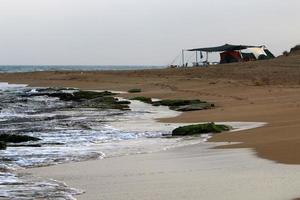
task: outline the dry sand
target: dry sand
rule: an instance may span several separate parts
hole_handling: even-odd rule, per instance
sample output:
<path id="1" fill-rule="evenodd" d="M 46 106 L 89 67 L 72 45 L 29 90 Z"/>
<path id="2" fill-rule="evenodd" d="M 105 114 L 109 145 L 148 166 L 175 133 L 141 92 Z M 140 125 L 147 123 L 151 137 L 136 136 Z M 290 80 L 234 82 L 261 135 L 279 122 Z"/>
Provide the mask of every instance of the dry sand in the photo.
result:
<path id="1" fill-rule="evenodd" d="M 57 86 L 78 87 L 84 89 L 104 89 L 125 91 L 132 88 L 140 88 L 144 91 L 139 95 L 157 98 L 198 98 L 216 103 L 217 108 L 211 110 L 190 112 L 185 113 L 177 117 L 160 119 L 161 122 L 174 122 L 187 123 L 205 121 L 223 121 L 268 122 L 266 126 L 250 130 L 216 135 L 209 141 L 216 142 L 239 142 L 239 144 L 218 146 L 217 149 L 208 149 L 198 145 L 170 150 L 163 152 L 144 155 L 140 155 L 56 166 L 48 168 L 33 169 L 34 173 L 43 176 L 52 177 L 58 180 L 65 181 L 72 186 L 83 189 L 88 192 L 79 199 L 235 199 L 291 199 L 300 196 L 299 192 L 300 169 L 298 165 L 284 165 L 288 164 L 300 164 L 300 56 L 296 55 L 272 60 L 228 65 L 215 66 L 207 68 L 176 69 L 108 72 L 45 72 L 10 74 L 0 74 L 0 81 L 6 81 L 12 83 L 25 83 L 35 86 Z M 249 153 L 248 148 L 253 150 L 254 154 Z M 123 94 L 124 98 L 133 94 Z M 248 149 L 229 149 L 227 148 L 246 148 Z M 256 158 L 253 154 L 262 158 Z"/>

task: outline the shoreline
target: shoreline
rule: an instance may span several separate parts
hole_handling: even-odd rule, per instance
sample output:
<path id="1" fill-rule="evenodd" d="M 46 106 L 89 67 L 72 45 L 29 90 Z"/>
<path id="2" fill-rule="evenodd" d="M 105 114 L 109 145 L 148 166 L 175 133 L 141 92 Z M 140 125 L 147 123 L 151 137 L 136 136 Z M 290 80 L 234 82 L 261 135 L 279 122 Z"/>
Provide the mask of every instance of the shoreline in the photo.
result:
<path id="1" fill-rule="evenodd" d="M 201 121 L 261 121 L 269 123 L 265 127 L 240 133 L 220 134 L 213 137 L 208 141 L 215 142 L 238 142 L 238 145 L 221 146 L 217 148 L 250 148 L 255 150 L 257 156 L 277 162 L 288 164 L 300 164 L 300 154 L 296 153 L 300 151 L 300 136 L 297 132 L 300 128 L 300 89 L 299 80 L 300 68 L 295 68 L 295 63 L 300 63 L 300 56 L 294 56 L 296 60 L 289 65 L 287 58 L 277 59 L 273 61 L 265 61 L 242 64 L 225 65 L 221 67 L 181 69 L 167 69 L 153 70 L 86 72 L 40 72 L 30 73 L 0 74 L 0 81 L 12 83 L 26 84 L 30 86 L 51 87 L 75 87 L 88 90 L 103 90 L 126 91 L 132 88 L 141 88 L 143 92 L 139 94 L 122 94 L 121 97 L 131 97 L 135 95 L 161 99 L 193 99 L 197 98 L 215 103 L 217 108 L 209 110 L 187 112 L 175 118 L 169 118 L 159 119 L 160 122 L 173 123 L 193 123 Z M 281 71 L 286 75 L 286 79 L 279 75 Z M 269 75 L 268 82 L 262 78 Z M 211 78 L 214 73 L 216 78 Z"/>
<path id="2" fill-rule="evenodd" d="M 212 149 L 218 144 L 208 143 L 204 143 L 174 148 L 163 151 L 146 154 L 140 154 L 74 163 L 65 164 L 47 167 L 28 169 L 23 172 L 27 173 L 31 173 L 42 178 L 52 178 L 67 183 L 70 187 L 79 189 L 84 191 L 84 193 L 74 197 L 79 200 L 114 199 L 114 200 L 129 199 L 171 199 L 226 199 L 230 200 L 241 199 L 271 199 L 275 200 L 288 199 L 292 199 L 300 195 L 297 185 L 300 185 L 300 179 L 299 166 L 279 164 L 256 157 L 251 149 Z"/>
<path id="3" fill-rule="evenodd" d="M 22 170 L 21 173 L 31 174 L 43 179 L 52 179 L 64 184 L 74 191 L 80 191 L 75 197 L 79 200 L 82 199 L 86 200 L 107 199 L 122 199 L 126 198 L 135 199 L 149 199 L 144 195 L 148 195 L 152 199 L 153 195 L 143 193 L 151 187 L 151 193 L 156 193 L 156 199 L 167 199 L 171 197 L 174 199 L 180 199 L 186 195 L 181 192 L 177 195 L 182 197 L 173 196 L 169 190 L 163 191 L 163 196 L 161 186 L 156 186 L 152 185 L 153 181 L 163 184 L 165 177 L 165 173 L 171 174 L 173 181 L 179 182 L 178 177 L 173 177 L 175 174 L 182 173 L 190 178 L 185 180 L 184 184 L 196 184 L 205 185 L 204 181 L 197 181 L 193 180 L 194 175 L 198 176 L 200 174 L 199 180 L 201 180 L 204 172 L 206 176 L 213 175 L 215 170 L 210 174 L 206 173 L 206 169 L 216 169 L 213 164 L 204 163 L 203 159 L 209 162 L 218 160 L 222 160 L 218 165 L 217 170 L 224 167 L 233 162 L 232 158 L 236 156 L 234 152 L 241 152 L 238 149 L 228 153 L 227 150 L 217 150 L 213 148 L 221 144 L 207 143 L 202 137 L 198 137 L 187 143 L 182 140 L 182 144 L 162 149 L 140 154 L 141 153 L 109 157 L 87 161 L 75 162 Z M 145 130 L 145 127 L 151 127 L 146 130 L 160 130 L 161 128 L 171 130 L 181 125 L 189 125 L 187 124 L 167 124 L 157 121 L 155 117 L 168 116 L 177 116 L 181 112 L 175 112 L 165 107 L 158 108 L 141 102 L 134 102 L 131 104 L 133 111 L 138 110 L 139 104 L 144 104 L 144 108 L 149 110 L 149 106 L 154 109 L 148 117 L 140 119 L 142 123 L 135 124 L 138 121 L 129 121 L 125 125 L 122 123 L 111 123 L 116 127 L 122 130 Z M 264 126 L 266 123 L 250 122 L 218 122 L 220 123 L 232 126 L 234 129 L 230 132 L 237 132 Z M 194 192 L 192 199 L 206 198 L 221 198 L 212 192 L 206 193 L 198 192 Z M 169 166 L 173 164 L 182 165 L 182 158 L 187 158 L 194 163 L 178 169 Z M 295 191 L 289 192 L 284 193 L 284 197 L 291 194 L 297 194 Z M 212 183 L 209 190 L 218 186 L 217 183 Z M 230 199 L 240 199 L 241 192 L 234 198 L 230 197 Z M 178 187 L 168 181 L 168 187 Z M 128 191 L 127 183 L 129 183 L 133 190 Z M 165 166 L 161 166 L 161 162 L 168 162 Z M 241 154 L 247 155 L 253 153 L 245 152 Z M 220 190 L 220 195 L 227 191 Z M 226 177 L 223 177 L 226 182 L 228 181 Z M 187 189 L 180 188 L 183 192 Z M 132 127 L 133 123 L 138 127 Z M 276 191 L 270 191 L 273 195 Z M 139 185 L 142 180 L 143 186 Z M 140 164 L 146 166 L 141 168 Z M 103 184 L 107 181 L 109 184 Z M 146 180 L 150 182 L 145 184 Z M 134 189 L 139 187 L 138 191 Z M 242 155 L 243 159 L 247 159 Z M 176 193 L 173 189 L 172 193 Z M 252 185 L 259 185 L 255 183 Z M 227 164 L 222 163 L 227 162 Z"/>
<path id="4" fill-rule="evenodd" d="M 77 197 L 80 199 L 99 199 L 99 191 L 104 199 L 122 199 L 127 198 L 146 199 L 154 196 L 158 198 L 160 194 L 167 199 L 172 198 L 176 199 L 222 198 L 222 196 L 209 196 L 216 194 L 215 190 L 231 199 L 245 199 L 245 195 L 251 197 L 263 197 L 260 199 L 292 199 L 300 196 L 297 186 L 300 179 L 299 170 L 300 159 L 298 142 L 300 138 L 297 133 L 299 124 L 300 114 L 299 110 L 300 86 L 288 82 L 281 85 L 273 84 L 258 86 L 254 85 L 248 80 L 221 78 L 214 80 L 209 77 L 195 77 L 194 73 L 200 73 L 203 69 L 179 70 L 159 70 L 124 72 L 97 72 L 92 73 L 70 72 L 44 72 L 20 74 L 10 74 L 0 75 L 0 80 L 12 83 L 26 83 L 31 86 L 62 87 L 74 87 L 90 90 L 105 90 L 126 91 L 132 88 L 142 88 L 142 94 L 122 94 L 121 97 L 130 97 L 136 95 L 162 99 L 174 99 L 178 98 L 193 99 L 197 98 L 215 103 L 217 108 L 210 110 L 187 112 L 175 117 L 158 119 L 159 122 L 172 123 L 195 123 L 201 121 L 243 121 L 247 122 L 256 121 L 267 122 L 266 126 L 254 129 L 215 135 L 209 141 L 210 149 L 204 149 L 198 145 L 194 145 L 187 147 L 180 147 L 156 153 L 125 156 L 128 158 L 110 158 L 98 161 L 91 161 L 67 164 L 43 168 L 31 169 L 26 171 L 45 178 L 50 176 L 57 180 L 65 182 L 72 187 L 80 189 L 88 189 L 86 194 Z M 236 198 L 230 197 L 227 191 L 242 186 L 240 191 L 232 191 Z M 198 192 L 200 185 L 207 193 Z M 225 187 L 228 182 L 233 184 L 230 188 Z M 250 185 L 243 180 L 252 180 Z M 259 194 L 263 186 L 265 193 Z M 188 183 L 186 188 L 181 181 Z M 226 170 L 219 170 L 225 166 Z M 204 164 L 203 159 L 208 162 Z M 190 191 L 185 193 L 179 191 Z M 235 162 L 237 166 L 232 166 Z"/>

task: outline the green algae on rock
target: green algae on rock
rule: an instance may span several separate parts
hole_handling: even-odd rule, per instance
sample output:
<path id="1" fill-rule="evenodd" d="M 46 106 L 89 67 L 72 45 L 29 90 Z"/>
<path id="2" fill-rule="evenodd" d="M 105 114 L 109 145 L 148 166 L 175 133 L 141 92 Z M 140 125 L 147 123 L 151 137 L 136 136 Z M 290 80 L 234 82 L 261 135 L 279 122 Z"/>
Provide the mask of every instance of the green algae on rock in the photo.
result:
<path id="1" fill-rule="evenodd" d="M 133 88 L 133 89 L 128 90 L 128 93 L 138 93 L 142 92 L 142 90 L 137 88 Z"/>
<path id="2" fill-rule="evenodd" d="M 172 131 L 172 136 L 184 136 L 201 134 L 214 133 L 220 133 L 224 131 L 228 131 L 232 129 L 232 127 L 225 125 L 218 125 L 212 122 L 210 123 L 200 124 L 184 126 L 180 127 L 177 128 Z"/>
<path id="3" fill-rule="evenodd" d="M 139 97 L 134 97 L 129 100 L 135 100 L 140 101 L 146 103 L 152 104 L 152 99 L 148 97 L 138 96 Z"/>

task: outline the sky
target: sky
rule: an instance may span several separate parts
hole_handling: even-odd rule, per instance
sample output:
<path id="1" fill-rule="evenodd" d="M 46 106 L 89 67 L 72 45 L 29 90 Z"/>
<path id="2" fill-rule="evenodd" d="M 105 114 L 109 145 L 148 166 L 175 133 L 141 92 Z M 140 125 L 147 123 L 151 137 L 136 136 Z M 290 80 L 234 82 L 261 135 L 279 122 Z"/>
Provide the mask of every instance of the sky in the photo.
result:
<path id="1" fill-rule="evenodd" d="M 294 0 L 201 0 L 0 0 L 0 64 L 5 65 L 149 65 L 165 65 L 170 64 L 182 49 L 222 45 L 226 43 L 254 45 L 266 45 L 274 53 L 278 55 L 295 45 L 300 43 L 300 11 L 300 0 Z"/>

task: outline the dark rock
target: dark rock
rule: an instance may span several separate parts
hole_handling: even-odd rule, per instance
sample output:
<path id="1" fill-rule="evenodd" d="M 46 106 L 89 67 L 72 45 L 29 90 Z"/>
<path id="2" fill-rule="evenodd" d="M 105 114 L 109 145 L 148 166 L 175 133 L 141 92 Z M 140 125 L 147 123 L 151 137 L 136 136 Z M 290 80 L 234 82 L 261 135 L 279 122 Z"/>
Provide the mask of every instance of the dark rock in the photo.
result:
<path id="1" fill-rule="evenodd" d="M 127 104 L 128 105 L 132 103 L 129 101 L 123 100 L 121 101 L 117 101 L 114 103 L 119 104 L 125 104 L 126 105 Z"/>
<path id="2" fill-rule="evenodd" d="M 0 141 L 0 150 L 5 150 L 7 146 L 5 142 L 4 141 Z"/>
<path id="3" fill-rule="evenodd" d="M 193 104 L 203 103 L 203 101 L 199 100 L 180 100 L 180 99 L 175 100 L 165 99 L 167 100 L 162 100 L 154 102 L 153 103 L 154 106 L 167 106 L 171 107 L 182 106 L 186 105 Z"/>
<path id="4" fill-rule="evenodd" d="M 184 136 L 201 134 L 214 133 L 220 133 L 224 131 L 228 131 L 232 129 L 230 126 L 224 125 L 216 125 L 216 124 L 212 122 L 213 123 L 200 124 L 194 125 L 184 126 L 177 128 L 172 131 L 172 136 Z"/>
<path id="5" fill-rule="evenodd" d="M 67 88 L 55 87 L 52 87 L 48 88 L 36 88 L 36 91 L 39 92 L 46 92 L 50 93 L 48 92 L 52 92 L 56 93 L 54 92 L 69 91 L 75 91 L 79 89 L 75 88 Z"/>
<path id="6" fill-rule="evenodd" d="M 173 109 L 174 110 L 183 112 L 190 111 L 202 110 L 209 109 L 215 106 L 213 105 L 215 104 L 205 103 L 200 103 L 196 104 L 193 104 L 181 106 L 175 107 Z M 172 109 L 172 107 L 170 108 Z"/>
<path id="7" fill-rule="evenodd" d="M 209 109 L 213 107 L 215 105 L 204 101 L 198 100 L 172 100 L 166 99 L 168 100 L 164 100 L 153 102 L 152 105 L 155 106 L 168 106 L 170 109 L 178 111 L 183 111 L 181 112 L 200 110 Z"/>
<path id="8" fill-rule="evenodd" d="M 31 141 L 39 141 L 40 139 L 38 138 L 25 135 L 8 134 L 0 134 L 0 141 L 8 143 L 19 143 Z"/>
<path id="9" fill-rule="evenodd" d="M 6 146 L 11 147 L 42 147 L 42 145 L 40 144 L 9 144 Z"/>
<path id="10" fill-rule="evenodd" d="M 45 89 L 41 88 L 43 89 L 38 89 L 38 93 L 27 94 L 30 96 L 43 96 L 56 97 L 63 101 L 73 101 L 72 105 L 68 105 L 71 107 L 69 108 L 77 107 L 92 108 L 111 109 L 115 109 L 128 110 L 129 108 L 130 101 L 119 101 L 115 98 L 111 96 L 116 94 L 108 91 L 99 92 L 91 91 L 80 91 L 82 90 L 77 91 L 73 88 L 68 90 L 74 90 L 76 91 L 74 92 L 62 92 L 69 89 L 67 88 L 47 88 Z"/>
<path id="11" fill-rule="evenodd" d="M 86 91 L 77 91 L 73 93 L 68 93 L 62 92 L 63 89 L 60 90 L 56 89 L 58 90 L 40 92 L 36 93 L 29 94 L 26 96 L 43 96 L 56 97 L 64 101 L 75 101 L 79 102 L 81 101 L 93 99 L 101 97 L 115 95 L 114 93 L 107 91 L 102 92 Z"/>
<path id="12" fill-rule="evenodd" d="M 89 100 L 101 97 L 110 96 L 115 94 L 108 91 L 101 92 L 87 91 L 77 91 L 79 92 L 69 93 L 49 93 L 47 96 L 53 97 L 57 97 L 61 100 L 66 101 L 76 101 L 81 102 L 79 101 Z"/>
<path id="13" fill-rule="evenodd" d="M 84 102 L 79 106 L 82 107 L 95 108 L 108 109 L 116 109 L 125 110 L 129 109 L 129 108 L 128 104 L 131 102 L 127 101 L 118 101 L 118 99 L 113 97 L 109 97 L 105 96 L 107 97 L 101 97 L 90 100 L 88 100 Z"/>
<path id="14" fill-rule="evenodd" d="M 134 97 L 129 100 L 135 100 L 140 101 L 146 103 L 150 103 L 151 104 L 152 103 L 152 99 L 148 97 L 138 96 L 140 97 Z"/>
<path id="15" fill-rule="evenodd" d="M 128 90 L 128 93 L 139 93 L 143 90 L 136 88 Z"/>

